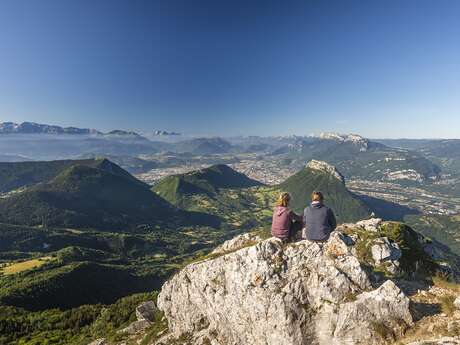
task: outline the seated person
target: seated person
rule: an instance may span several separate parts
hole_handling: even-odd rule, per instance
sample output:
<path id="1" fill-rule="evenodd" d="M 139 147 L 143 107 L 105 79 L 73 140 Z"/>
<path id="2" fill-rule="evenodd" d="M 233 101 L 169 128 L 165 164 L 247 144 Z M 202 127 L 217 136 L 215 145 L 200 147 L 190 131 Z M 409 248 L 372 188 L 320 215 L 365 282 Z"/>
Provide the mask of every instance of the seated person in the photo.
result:
<path id="1" fill-rule="evenodd" d="M 284 241 L 294 240 L 297 232 L 302 228 L 302 217 L 293 212 L 289 208 L 291 197 L 289 193 L 281 193 L 274 209 L 271 232 L 272 236 L 276 237 Z"/>
<path id="2" fill-rule="evenodd" d="M 322 193 L 316 191 L 312 193 L 311 199 L 311 203 L 304 211 L 303 221 L 306 228 L 306 239 L 313 241 L 323 242 L 328 240 L 331 232 L 335 230 L 336 226 L 336 219 L 332 210 L 328 207 L 324 205 L 324 197 Z"/>

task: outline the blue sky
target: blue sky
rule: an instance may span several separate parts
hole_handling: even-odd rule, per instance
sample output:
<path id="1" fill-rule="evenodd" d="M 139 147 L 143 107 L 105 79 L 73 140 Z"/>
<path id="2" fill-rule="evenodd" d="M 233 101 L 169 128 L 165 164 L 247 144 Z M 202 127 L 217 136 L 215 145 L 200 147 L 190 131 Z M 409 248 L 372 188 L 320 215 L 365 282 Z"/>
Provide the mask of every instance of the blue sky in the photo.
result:
<path id="1" fill-rule="evenodd" d="M 370 137 L 460 137 L 460 0 L 423 1 L 302 1 L 240 0 L 228 1 L 186 0 L 180 1 L 120 0 L 2 0 L 0 6 L 0 121 L 28 121 L 95 128 L 105 130 L 117 128 L 140 130 L 166 129 L 192 134 L 227 135 L 263 135 L 306 134 L 323 131 L 354 132 Z"/>

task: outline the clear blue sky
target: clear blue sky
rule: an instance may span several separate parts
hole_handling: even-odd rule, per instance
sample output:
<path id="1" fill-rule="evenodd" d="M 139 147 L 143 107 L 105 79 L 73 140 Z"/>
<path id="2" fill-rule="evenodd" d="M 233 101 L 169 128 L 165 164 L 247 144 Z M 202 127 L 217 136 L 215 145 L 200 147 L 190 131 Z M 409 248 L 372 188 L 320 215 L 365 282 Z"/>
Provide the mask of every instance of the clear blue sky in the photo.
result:
<path id="1" fill-rule="evenodd" d="M 167 0 L 162 1 L 144 0 L 2 0 L 0 4 L 0 121 L 30 121 L 95 128 L 105 130 L 116 128 L 142 130 L 164 129 L 196 134 L 239 135 L 308 134 L 321 131 L 355 132 L 371 137 L 460 137 L 460 0 L 308 1 L 235 0 L 231 1 Z"/>

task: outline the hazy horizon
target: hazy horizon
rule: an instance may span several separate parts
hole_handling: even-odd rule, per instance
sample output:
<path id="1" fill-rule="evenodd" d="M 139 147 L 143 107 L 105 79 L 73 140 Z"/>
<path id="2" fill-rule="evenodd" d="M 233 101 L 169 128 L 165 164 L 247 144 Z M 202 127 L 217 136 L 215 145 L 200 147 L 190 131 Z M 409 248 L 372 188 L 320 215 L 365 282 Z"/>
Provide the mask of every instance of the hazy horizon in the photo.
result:
<path id="1" fill-rule="evenodd" d="M 318 136 L 323 133 L 337 134 L 342 135 L 358 135 L 371 140 L 460 140 L 460 138 L 448 137 L 372 137 L 361 134 L 363 133 L 349 132 L 343 132 L 327 131 L 312 133 L 292 133 L 284 134 L 262 135 L 255 133 L 256 134 L 236 135 L 232 135 L 205 133 L 182 133 L 174 130 L 170 130 L 169 133 L 174 132 L 179 135 L 172 135 L 178 139 L 182 137 L 186 138 L 190 137 L 195 138 L 206 137 L 204 138 L 218 137 L 223 138 L 250 137 L 252 136 L 257 137 L 286 137 L 290 136 L 307 137 L 313 137 Z M 107 133 L 114 130 L 134 131 L 135 132 L 142 135 L 152 135 L 154 131 L 158 130 L 160 131 L 164 131 L 164 129 L 158 128 L 147 131 L 144 129 L 122 128 L 111 128 L 103 130 L 96 128 L 85 126 L 79 126 L 63 124 L 49 123 L 30 121 L 23 121 L 26 122 L 33 122 L 42 125 L 56 125 L 64 128 L 67 127 L 73 127 L 84 128 L 98 131 L 103 133 Z M 23 133 L 14 135 L 32 136 L 47 135 L 52 136 L 56 134 L 44 134 Z M 60 137 L 64 136 L 75 137 L 75 134 L 58 134 Z M 13 121 L 0 121 L 0 123 L 5 122 L 15 122 Z M 22 122 L 18 122 L 19 125 Z"/>

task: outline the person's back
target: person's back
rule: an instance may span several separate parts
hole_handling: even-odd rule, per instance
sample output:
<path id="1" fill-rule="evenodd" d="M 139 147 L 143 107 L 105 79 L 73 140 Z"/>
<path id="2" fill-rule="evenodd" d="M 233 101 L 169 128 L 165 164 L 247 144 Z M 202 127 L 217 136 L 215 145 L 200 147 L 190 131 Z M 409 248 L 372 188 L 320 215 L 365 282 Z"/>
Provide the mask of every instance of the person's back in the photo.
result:
<path id="1" fill-rule="evenodd" d="M 326 241 L 329 237 L 331 232 L 335 229 L 336 225 L 336 220 L 332 210 L 328 207 L 323 204 L 323 196 L 321 192 L 314 192 L 312 195 L 312 202 L 304 211 L 304 224 L 306 228 L 306 236 L 308 240 L 317 241 Z"/>
<path id="2" fill-rule="evenodd" d="M 288 240 L 295 236 L 295 232 L 297 229 L 293 226 L 293 222 L 297 222 L 301 226 L 302 217 L 297 215 L 289 209 L 290 195 L 287 193 L 282 193 L 280 196 L 276 206 L 273 213 L 271 233 L 273 236 L 283 240 Z"/>
<path id="3" fill-rule="evenodd" d="M 273 213 L 272 224 L 272 236 L 283 239 L 289 237 L 289 231 L 291 220 L 290 214 L 290 210 L 286 207 L 280 206 L 276 206 Z"/>

